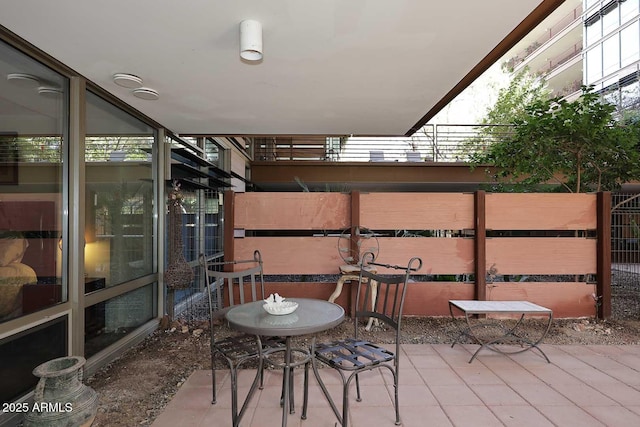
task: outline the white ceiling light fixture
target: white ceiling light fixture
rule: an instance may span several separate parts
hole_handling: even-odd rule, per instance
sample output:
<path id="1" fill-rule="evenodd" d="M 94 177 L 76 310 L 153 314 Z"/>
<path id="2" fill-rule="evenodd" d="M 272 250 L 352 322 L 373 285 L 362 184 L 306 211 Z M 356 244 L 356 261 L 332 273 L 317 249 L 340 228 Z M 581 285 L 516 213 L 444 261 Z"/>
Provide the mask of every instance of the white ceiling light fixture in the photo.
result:
<path id="1" fill-rule="evenodd" d="M 131 74 L 125 73 L 117 73 L 113 75 L 113 81 L 118 85 L 125 88 L 134 89 L 141 88 L 143 85 L 143 80 L 139 77 Z"/>
<path id="2" fill-rule="evenodd" d="M 139 88 L 132 91 L 133 95 L 141 99 L 146 100 L 155 100 L 159 99 L 159 94 L 156 90 L 148 88 Z"/>
<path id="3" fill-rule="evenodd" d="M 262 60 L 263 56 L 262 27 L 261 23 L 255 20 L 249 20 L 245 20 L 240 23 L 240 55 L 242 59 L 253 62 Z"/>

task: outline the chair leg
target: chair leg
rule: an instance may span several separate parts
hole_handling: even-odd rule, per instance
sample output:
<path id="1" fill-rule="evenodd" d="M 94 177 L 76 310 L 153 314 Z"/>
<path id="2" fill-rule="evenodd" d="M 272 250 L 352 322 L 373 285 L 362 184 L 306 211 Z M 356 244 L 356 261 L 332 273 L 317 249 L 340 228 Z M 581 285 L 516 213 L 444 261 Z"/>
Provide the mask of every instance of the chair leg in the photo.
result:
<path id="1" fill-rule="evenodd" d="M 301 419 L 305 420 L 307 417 L 308 396 L 309 378 L 309 367 L 310 361 L 307 361 L 304 366 L 304 373 L 303 396 L 303 405 Z"/>
<path id="2" fill-rule="evenodd" d="M 212 368 L 212 404 L 216 404 L 217 403 L 216 388 L 216 377 L 215 368 Z"/>
<path id="3" fill-rule="evenodd" d="M 329 393 L 329 392 L 321 378 L 317 366 L 317 361 L 312 356 L 311 364 L 315 378 L 320 386 L 323 393 L 326 399 L 339 422 L 342 424 L 342 417 L 335 404 Z M 307 414 L 306 413 L 306 406 L 303 406 L 303 413 Z M 311 354 L 314 354 L 314 349 Z"/>
<path id="4" fill-rule="evenodd" d="M 264 367 L 260 372 L 260 378 L 259 389 L 262 390 L 264 389 Z"/>
<path id="5" fill-rule="evenodd" d="M 237 424 L 238 414 L 238 408 L 237 385 L 237 372 L 235 367 L 231 367 L 230 372 L 231 392 L 232 408 L 232 425 L 235 427 L 238 423 Z"/>
<path id="6" fill-rule="evenodd" d="M 393 376 L 394 383 L 394 387 L 395 415 L 396 416 L 395 425 L 401 425 L 399 406 L 399 371 L 398 373 L 397 368 L 396 366 L 396 370 L 390 370 Z"/>
<path id="7" fill-rule="evenodd" d="M 355 374 L 356 390 L 356 401 L 360 402 L 362 401 L 360 389 L 359 377 L 358 374 Z"/>
<path id="8" fill-rule="evenodd" d="M 348 391 L 350 382 L 348 379 L 344 384 L 343 391 L 343 404 L 342 423 L 342 427 L 347 427 L 348 423 L 349 400 L 349 395 Z M 358 382 L 357 379 L 357 374 L 356 377 L 356 383 Z"/>
<path id="9" fill-rule="evenodd" d="M 217 402 L 216 387 L 216 378 L 214 356 L 212 352 L 211 359 L 212 380 L 212 404 L 216 404 Z"/>

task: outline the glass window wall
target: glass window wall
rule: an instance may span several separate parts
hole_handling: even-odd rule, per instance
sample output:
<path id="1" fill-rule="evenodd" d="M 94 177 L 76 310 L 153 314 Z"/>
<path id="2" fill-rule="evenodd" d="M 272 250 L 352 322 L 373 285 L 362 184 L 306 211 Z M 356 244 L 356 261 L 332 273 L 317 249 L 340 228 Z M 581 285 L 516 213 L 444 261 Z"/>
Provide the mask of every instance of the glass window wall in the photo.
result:
<path id="1" fill-rule="evenodd" d="M 155 308 L 157 304 L 157 284 L 154 283 L 89 307 L 85 308 L 85 356 L 90 357 L 124 337 L 124 336 L 155 317 Z"/>
<path id="2" fill-rule="evenodd" d="M 68 343 L 67 339 L 68 321 L 66 315 L 57 319 L 0 340 L 0 394 L 0 402 L 10 402 L 19 398 L 31 390 L 36 384 L 39 379 L 32 374 L 33 369 L 42 363 L 55 358 L 66 356 Z M 2 425 L 2 417 L 0 412 L 0 425 Z"/>
<path id="3" fill-rule="evenodd" d="M 606 76 L 619 70 L 620 68 L 620 49 L 619 34 L 615 34 L 604 41 L 602 45 L 602 49 L 603 55 L 602 59 L 603 65 L 603 75 Z"/>
<path id="4" fill-rule="evenodd" d="M 586 76 L 585 83 L 590 84 L 601 78 L 602 78 L 602 56 L 601 52 L 602 46 L 598 44 L 586 52 L 586 64 L 585 68 L 586 72 Z"/>
<path id="5" fill-rule="evenodd" d="M 104 286 L 108 287 L 120 284 L 154 272 L 153 256 L 154 228 L 152 150 L 154 139 L 154 129 L 88 91 L 87 96 L 87 127 L 85 145 L 86 175 L 85 260 L 85 273 L 87 277 L 104 279 Z"/>
<path id="6" fill-rule="evenodd" d="M 616 7 L 609 10 L 605 11 L 606 13 L 601 17 L 602 23 L 602 31 L 604 37 L 619 27 L 620 23 L 619 14 L 619 9 L 620 8 Z"/>
<path id="7" fill-rule="evenodd" d="M 623 29 L 620 33 L 621 66 L 623 68 L 639 60 L 640 60 L 640 29 L 638 21 L 635 22 Z"/>
<path id="8" fill-rule="evenodd" d="M 636 0 L 627 0 L 619 3 L 620 13 L 620 18 L 621 24 L 625 23 L 637 16 L 639 12 L 639 7 L 640 1 Z"/>
<path id="9" fill-rule="evenodd" d="M 599 40 L 602 36 L 602 22 L 600 19 L 592 24 L 585 27 L 585 46 L 590 46 Z"/>
<path id="10" fill-rule="evenodd" d="M 68 79 L 0 41 L 0 130 L 0 323 L 68 300 L 68 293 L 65 278 L 61 244 L 63 236 L 63 165 L 67 131 Z"/>
<path id="11" fill-rule="evenodd" d="M 155 132 L 153 128 L 92 93 L 87 91 L 87 120 L 85 144 L 86 179 L 85 242 L 85 276 L 84 291 L 88 294 L 106 288 L 120 285 L 156 272 L 154 242 L 155 217 L 153 159 L 152 155 L 155 137 Z M 85 308 L 85 355 L 90 356 L 123 337 L 127 333 L 154 317 L 154 309 L 157 303 L 154 286 L 150 285 L 108 300 Z"/>

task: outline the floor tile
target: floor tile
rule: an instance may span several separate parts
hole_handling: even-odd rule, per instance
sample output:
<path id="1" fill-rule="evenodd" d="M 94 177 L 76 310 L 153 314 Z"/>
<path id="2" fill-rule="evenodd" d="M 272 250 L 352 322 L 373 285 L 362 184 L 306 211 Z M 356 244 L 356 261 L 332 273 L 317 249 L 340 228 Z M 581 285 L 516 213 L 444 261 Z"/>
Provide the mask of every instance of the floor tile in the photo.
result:
<path id="1" fill-rule="evenodd" d="M 640 425 L 640 346 L 544 346 L 551 364 L 533 352 L 511 355 L 485 351 L 469 364 L 474 345 L 407 345 L 402 347 L 400 371 L 399 407 L 404 427 L 420 427 L 427 425 L 447 427 L 484 426 L 606 426 L 610 427 Z M 195 371 L 184 383 L 162 413 L 155 420 L 153 427 L 177 427 L 231 426 L 231 397 L 228 370 L 216 371 L 218 398 L 217 404 L 211 405 L 211 371 Z M 355 401 L 355 383 L 350 384 L 349 397 L 351 427 L 394 426 L 395 416 L 393 397 L 392 375 L 386 369 L 361 375 L 362 402 Z M 282 419 L 281 397 L 283 372 L 277 369 L 269 369 L 264 371 L 265 388 L 257 390 L 249 404 L 240 425 L 244 427 L 280 426 Z M 293 427 L 333 427 L 337 420 L 315 378 L 310 371 L 308 416 L 306 420 L 301 420 L 303 397 L 303 368 L 294 371 L 295 413 L 287 415 L 287 425 Z M 320 374 L 338 409 L 342 414 L 342 381 L 336 371 L 327 367 L 320 369 Z M 242 402 L 256 374 L 255 370 L 247 369 L 239 372 L 239 398 Z"/>

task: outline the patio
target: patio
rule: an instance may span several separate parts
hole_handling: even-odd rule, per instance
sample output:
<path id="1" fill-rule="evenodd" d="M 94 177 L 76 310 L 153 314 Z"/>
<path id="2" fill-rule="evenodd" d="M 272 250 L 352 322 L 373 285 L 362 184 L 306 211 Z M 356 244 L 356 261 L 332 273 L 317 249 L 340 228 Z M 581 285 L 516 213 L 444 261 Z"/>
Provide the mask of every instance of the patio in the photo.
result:
<path id="1" fill-rule="evenodd" d="M 623 426 L 640 425 L 640 345 L 541 345 L 552 362 L 548 363 L 534 351 L 508 356 L 483 350 L 471 364 L 467 363 L 474 345 L 458 345 L 453 348 L 445 344 L 406 344 L 402 346 L 400 387 L 401 415 L 405 427 L 428 425 L 435 426 Z M 199 370 L 190 376 L 163 412 L 152 425 L 156 427 L 231 425 L 230 412 L 228 371 L 220 371 L 220 391 L 217 405 L 211 405 L 211 379 L 209 370 Z M 386 374 L 375 371 L 361 376 L 363 402 L 351 401 L 350 426 L 394 426 L 392 402 Z M 260 427 L 281 425 L 281 409 L 278 405 L 282 378 L 280 370 L 269 370 L 265 378 L 265 388 L 255 395 L 241 425 Z M 289 416 L 288 425 L 306 427 L 333 426 L 336 420 L 311 374 L 310 403 L 307 420 L 300 420 L 302 397 L 302 370 L 296 370 L 296 413 Z M 340 380 L 332 370 L 324 369 L 320 371 L 333 396 L 340 396 Z M 241 371 L 239 392 L 245 394 L 255 371 Z"/>

